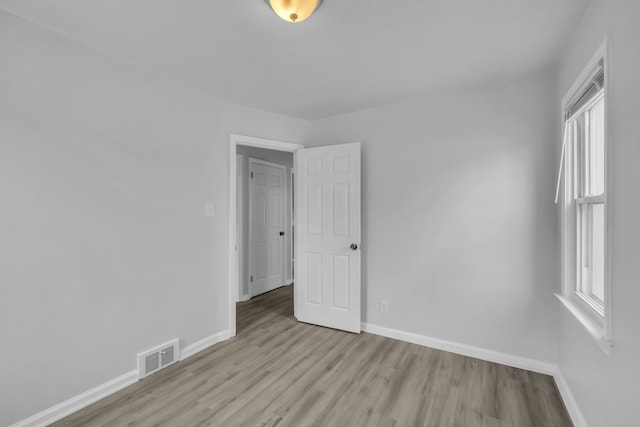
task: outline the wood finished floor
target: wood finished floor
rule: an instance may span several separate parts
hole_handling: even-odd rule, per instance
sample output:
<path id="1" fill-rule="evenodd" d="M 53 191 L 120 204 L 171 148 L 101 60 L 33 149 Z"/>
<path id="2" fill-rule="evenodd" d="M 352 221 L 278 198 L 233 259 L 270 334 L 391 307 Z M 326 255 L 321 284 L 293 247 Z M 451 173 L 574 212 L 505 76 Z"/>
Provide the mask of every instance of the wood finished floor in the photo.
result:
<path id="1" fill-rule="evenodd" d="M 300 323 L 293 318 L 292 285 L 239 304 L 237 308 L 237 337 L 216 345 L 120 391 L 54 424 L 55 427 L 80 426 L 298 426 L 333 426 L 508 427 L 557 427 L 572 426 L 552 378 L 547 376 L 365 333 L 357 335 Z"/>

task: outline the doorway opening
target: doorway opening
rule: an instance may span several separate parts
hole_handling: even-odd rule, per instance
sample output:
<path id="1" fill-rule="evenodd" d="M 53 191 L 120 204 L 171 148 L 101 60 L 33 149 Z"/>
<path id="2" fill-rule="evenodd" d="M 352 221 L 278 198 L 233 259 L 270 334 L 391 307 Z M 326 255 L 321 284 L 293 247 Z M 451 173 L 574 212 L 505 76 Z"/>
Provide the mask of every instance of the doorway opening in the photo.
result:
<path id="1" fill-rule="evenodd" d="M 230 135 L 230 176 L 229 281 L 229 322 L 230 336 L 236 336 L 236 303 L 280 287 L 293 284 L 293 189 L 292 182 L 295 152 L 304 145 L 238 135 Z"/>
<path id="2" fill-rule="evenodd" d="M 293 313 L 296 321 L 357 333 L 361 331 L 361 146 L 358 142 L 306 148 L 302 145 L 251 137 L 232 135 L 230 141 L 229 268 L 229 337 L 236 336 L 236 303 L 239 293 L 238 278 L 239 274 L 236 207 L 237 199 L 237 146 L 244 146 L 262 148 L 293 153 L 295 180 L 295 269 L 297 280 L 293 290 Z"/>

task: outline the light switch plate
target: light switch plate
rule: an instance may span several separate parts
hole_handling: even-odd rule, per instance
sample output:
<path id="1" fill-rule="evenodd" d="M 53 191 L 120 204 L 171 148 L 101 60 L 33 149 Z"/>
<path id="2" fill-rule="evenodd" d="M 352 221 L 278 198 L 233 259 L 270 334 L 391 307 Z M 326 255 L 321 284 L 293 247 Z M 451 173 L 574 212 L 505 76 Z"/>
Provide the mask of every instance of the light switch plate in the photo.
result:
<path id="1" fill-rule="evenodd" d="M 206 203 L 205 210 L 205 216 L 209 217 L 213 217 L 215 213 L 215 205 L 212 203 Z"/>

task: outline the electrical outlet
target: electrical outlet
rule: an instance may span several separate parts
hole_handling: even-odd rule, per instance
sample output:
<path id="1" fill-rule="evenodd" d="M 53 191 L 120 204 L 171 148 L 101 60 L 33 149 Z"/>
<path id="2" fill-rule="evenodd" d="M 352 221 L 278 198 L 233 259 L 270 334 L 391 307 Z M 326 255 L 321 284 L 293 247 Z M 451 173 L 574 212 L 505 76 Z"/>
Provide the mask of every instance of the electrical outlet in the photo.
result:
<path id="1" fill-rule="evenodd" d="M 388 314 L 389 312 L 389 305 L 388 301 L 380 301 L 379 306 L 380 312 L 384 314 Z"/>

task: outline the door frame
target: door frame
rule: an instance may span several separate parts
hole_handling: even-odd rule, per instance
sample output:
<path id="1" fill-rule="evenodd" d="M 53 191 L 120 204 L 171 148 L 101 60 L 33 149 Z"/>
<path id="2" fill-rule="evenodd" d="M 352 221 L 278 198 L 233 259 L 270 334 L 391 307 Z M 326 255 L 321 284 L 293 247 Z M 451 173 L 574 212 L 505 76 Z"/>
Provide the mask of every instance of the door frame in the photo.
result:
<path id="1" fill-rule="evenodd" d="M 286 182 L 284 182 L 287 179 L 286 166 L 281 164 L 248 156 L 248 164 L 247 177 L 252 171 L 252 164 L 259 164 L 283 170 L 283 221 L 283 229 L 286 227 L 286 221 L 284 215 L 284 209 L 286 209 L 286 203 L 287 199 L 286 194 Z M 249 202 L 248 205 L 249 213 L 248 217 L 249 221 L 249 227 L 248 240 L 249 244 L 248 253 L 248 261 L 250 274 L 254 255 L 252 241 L 254 231 L 253 228 L 253 194 L 251 181 L 249 182 L 248 189 Z M 283 279 L 282 286 L 286 285 L 286 268 L 287 262 L 285 258 L 285 247 L 284 240 L 283 238 L 282 251 L 282 277 Z M 249 298 L 252 298 L 252 286 L 253 282 L 249 281 L 248 284 Z M 250 180 L 253 178 L 247 178 Z"/>
<path id="2" fill-rule="evenodd" d="M 237 251 L 236 232 L 236 150 L 238 145 L 254 147 L 280 151 L 291 152 L 294 156 L 294 169 L 295 167 L 295 152 L 299 149 L 306 147 L 300 144 L 249 136 L 234 134 L 230 134 L 229 164 L 229 225 L 228 268 L 229 275 L 228 280 L 228 329 L 230 338 L 236 336 L 236 278 L 237 272 L 235 266 L 238 255 Z"/>
<path id="3" fill-rule="evenodd" d="M 290 187 L 291 191 L 289 203 L 290 217 L 290 226 L 288 230 L 290 234 L 291 238 L 290 240 L 291 244 L 291 257 L 289 265 L 290 266 L 289 277 L 291 277 L 291 281 L 286 281 L 284 285 L 291 285 L 295 279 L 294 275 L 295 251 L 295 241 L 294 237 L 295 229 L 295 196 L 294 198 L 295 186 L 294 182 L 295 174 L 295 157 L 294 159 L 294 163 L 290 171 L 289 177 L 290 181 Z"/>
<path id="4" fill-rule="evenodd" d="M 244 154 L 236 154 L 236 215 L 243 214 L 246 207 L 244 204 L 244 183 L 245 177 L 244 158 Z M 241 257 L 237 256 L 235 260 L 236 280 L 235 278 L 236 288 L 236 302 L 245 301 L 245 295 L 242 291 L 243 284 L 245 279 L 244 277 L 245 265 L 240 263 Z M 236 218 L 236 246 L 238 254 L 242 254 L 244 250 L 244 231 L 243 223 Z"/>

